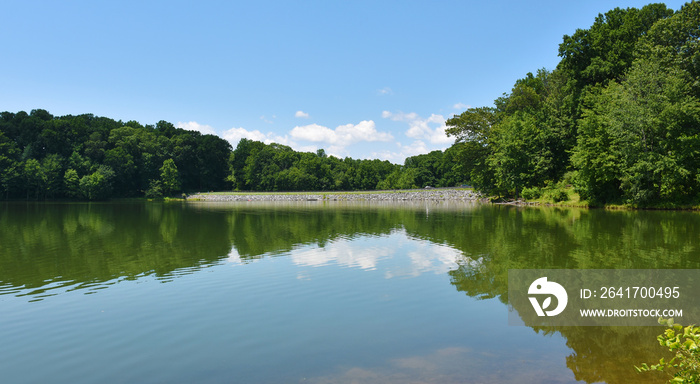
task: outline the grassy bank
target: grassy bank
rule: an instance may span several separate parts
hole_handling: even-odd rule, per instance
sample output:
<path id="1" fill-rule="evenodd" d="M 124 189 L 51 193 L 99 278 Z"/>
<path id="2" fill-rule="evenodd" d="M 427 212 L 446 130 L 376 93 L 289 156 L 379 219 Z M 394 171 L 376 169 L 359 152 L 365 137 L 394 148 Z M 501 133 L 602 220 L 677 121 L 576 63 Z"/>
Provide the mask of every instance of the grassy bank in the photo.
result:
<path id="1" fill-rule="evenodd" d="M 613 203 L 603 204 L 596 204 L 582 199 L 572 186 L 568 186 L 564 188 L 542 189 L 534 196 L 529 196 L 511 202 L 505 201 L 507 203 L 518 205 L 574 207 L 583 208 L 597 208 L 613 210 L 700 210 L 700 203 L 666 203 L 652 204 L 641 206 L 640 205 L 628 204 L 622 201 Z M 501 197 L 490 196 L 491 202 L 502 202 L 504 201 Z M 527 195 L 524 191 L 523 195 Z"/>

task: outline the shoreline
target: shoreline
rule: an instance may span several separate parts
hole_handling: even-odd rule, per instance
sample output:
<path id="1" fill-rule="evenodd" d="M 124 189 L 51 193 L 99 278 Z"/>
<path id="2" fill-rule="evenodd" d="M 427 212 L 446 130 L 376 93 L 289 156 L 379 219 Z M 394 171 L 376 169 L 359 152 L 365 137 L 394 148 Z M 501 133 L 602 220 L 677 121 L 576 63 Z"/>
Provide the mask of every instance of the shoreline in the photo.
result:
<path id="1" fill-rule="evenodd" d="M 213 202 L 258 201 L 481 201 L 484 196 L 471 189 L 445 188 L 432 188 L 434 189 L 412 190 L 380 191 L 325 192 L 239 192 L 199 193 L 188 196 L 187 201 L 209 201 Z"/>
<path id="2" fill-rule="evenodd" d="M 286 192 L 214 192 L 198 193 L 187 196 L 186 200 L 196 202 L 329 202 L 336 201 L 372 203 L 377 202 L 387 203 L 392 202 L 463 202 L 482 203 L 520 207 L 520 208 L 533 207 L 568 208 L 636 211 L 651 210 L 674 211 L 700 211 L 700 206 L 675 206 L 635 207 L 620 205 L 592 206 L 584 202 L 565 201 L 556 203 L 518 199 L 503 201 L 494 201 L 493 196 L 484 195 L 470 188 L 432 188 L 430 189 L 368 191 L 340 191 Z"/>

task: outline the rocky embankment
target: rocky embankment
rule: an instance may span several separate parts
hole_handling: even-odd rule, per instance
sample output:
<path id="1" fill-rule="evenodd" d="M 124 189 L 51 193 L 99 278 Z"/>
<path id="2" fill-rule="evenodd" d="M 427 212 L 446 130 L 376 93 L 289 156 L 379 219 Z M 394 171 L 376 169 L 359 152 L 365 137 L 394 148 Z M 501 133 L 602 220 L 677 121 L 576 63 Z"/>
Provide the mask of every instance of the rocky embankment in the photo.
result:
<path id="1" fill-rule="evenodd" d="M 228 194 L 220 193 L 195 194 L 187 197 L 188 200 L 211 201 L 221 202 L 230 201 L 427 201 L 475 201 L 480 199 L 481 197 L 478 193 L 472 190 L 462 189 L 443 189 L 431 189 L 404 191 L 385 191 L 373 193 L 361 192 L 329 193 L 301 193 L 297 194 L 291 193 L 257 193 L 253 194 L 239 193 L 230 193 Z"/>

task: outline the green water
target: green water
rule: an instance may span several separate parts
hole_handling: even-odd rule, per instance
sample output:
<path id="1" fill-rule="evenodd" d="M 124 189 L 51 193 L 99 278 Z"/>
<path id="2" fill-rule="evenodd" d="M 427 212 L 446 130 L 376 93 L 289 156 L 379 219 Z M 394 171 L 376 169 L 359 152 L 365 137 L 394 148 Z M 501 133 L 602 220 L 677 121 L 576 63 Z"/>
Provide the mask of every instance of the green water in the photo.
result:
<path id="1" fill-rule="evenodd" d="M 632 366 L 657 360 L 663 354 L 655 339 L 660 327 L 565 327 L 550 330 L 508 325 L 507 269 L 548 268 L 700 268 L 700 214 L 684 212 L 610 212 L 595 210 L 524 208 L 471 204 L 424 203 L 400 205 L 379 205 L 307 202 L 295 204 L 137 203 L 74 204 L 62 203 L 1 203 L 0 208 L 0 382 L 5 383 L 407 383 L 481 383 L 664 382 L 664 376 L 638 375 Z"/>

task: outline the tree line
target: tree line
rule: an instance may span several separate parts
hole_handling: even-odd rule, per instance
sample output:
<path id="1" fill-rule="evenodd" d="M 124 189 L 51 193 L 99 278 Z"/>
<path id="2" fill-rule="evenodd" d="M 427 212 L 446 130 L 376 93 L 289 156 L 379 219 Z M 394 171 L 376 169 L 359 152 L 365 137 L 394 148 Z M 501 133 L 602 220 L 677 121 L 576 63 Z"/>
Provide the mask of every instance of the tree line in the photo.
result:
<path id="1" fill-rule="evenodd" d="M 67 198 L 98 200 L 116 197 L 163 196 L 182 191 L 207 190 L 227 189 L 228 163 L 231 147 L 227 141 L 217 136 L 176 128 L 170 123 L 164 121 L 144 126 L 134 121 L 123 122 L 90 114 L 55 117 L 45 110 L 37 109 L 30 112 L 0 112 L 0 192 L 5 199 L 24 198 L 33 200 Z"/>
<path id="2" fill-rule="evenodd" d="M 447 132 L 455 138 L 464 171 L 475 186 L 494 195 L 534 197 L 554 191 L 554 196 L 560 196 L 563 189 L 571 185 L 581 197 L 593 204 L 623 203 L 638 206 L 697 203 L 700 186 L 700 3 L 690 2 L 675 12 L 662 4 L 651 4 L 642 8 L 614 9 L 598 16 L 590 28 L 577 30 L 573 35 L 564 37 L 559 47 L 560 62 L 553 71 L 542 69 L 516 81 L 510 92 L 497 99 L 492 106 L 469 109 L 447 121 Z"/>
<path id="3" fill-rule="evenodd" d="M 495 100 L 492 106 L 472 108 L 447 120 L 446 133 L 456 141 L 448 150 L 410 157 L 401 166 L 375 160 L 339 159 L 325 156 L 322 150 L 316 154 L 295 152 L 288 147 L 242 140 L 232 155 L 231 180 L 238 190 L 314 190 L 397 189 L 431 186 L 443 187 L 469 184 L 490 195 L 532 198 L 547 195 L 556 201 L 569 199 L 568 190 L 572 189 L 592 205 L 627 204 L 638 206 L 660 206 L 698 203 L 700 190 L 700 3 L 689 2 L 676 12 L 661 4 L 650 4 L 642 8 L 616 8 L 598 16 L 591 27 L 564 36 L 559 48 L 560 61 L 554 70 L 540 69 L 516 81 L 510 92 Z"/>
<path id="4" fill-rule="evenodd" d="M 116 197 L 160 197 L 185 192 L 233 189 L 251 191 L 368 190 L 454 185 L 460 177 L 453 162 L 454 151 L 436 151 L 406 159 L 406 167 L 379 160 L 361 160 L 328 156 L 322 148 L 315 153 L 298 152 L 287 146 L 242 139 L 234 150 L 227 141 L 217 136 L 181 129 L 166 121 L 144 126 L 135 121 L 123 122 L 90 114 L 56 117 L 41 108 L 29 112 L 0 112 L 0 198 L 38 200 L 67 198 L 89 200 L 101 200 Z"/>
<path id="5" fill-rule="evenodd" d="M 155 196 L 194 191 L 231 189 L 257 191 L 347 190 L 393 189 L 458 186 L 467 183 L 491 195 L 536 198 L 547 193 L 556 200 L 566 199 L 570 186 L 591 204 L 625 203 L 638 206 L 697 203 L 700 191 L 700 3 L 689 2 L 676 12 L 659 3 L 640 8 L 614 9 L 598 16 L 591 27 L 564 36 L 559 48 L 560 61 L 554 70 L 540 69 L 516 81 L 510 92 L 495 100 L 492 106 L 472 108 L 447 120 L 447 134 L 456 140 L 450 148 L 407 158 L 402 166 L 379 160 L 340 159 L 326 154 L 322 148 L 315 153 L 297 152 L 287 146 L 242 139 L 234 149 L 222 138 L 179 129 L 164 121 L 144 126 L 135 121 L 123 122 L 91 115 L 55 117 L 45 110 L 0 114 L 0 192 L 6 198 L 66 198 L 101 199 L 110 197 Z"/>
<path id="6" fill-rule="evenodd" d="M 231 155 L 229 180 L 237 190 L 263 191 L 334 191 L 403 189 L 433 186 L 437 187 L 458 185 L 461 181 L 457 165 L 454 161 L 454 151 L 448 149 L 445 153 L 438 151 L 407 158 L 403 166 L 380 160 L 360 160 L 347 157 L 343 159 L 326 155 L 324 149 L 319 149 L 316 153 L 298 152 L 287 146 L 274 143 L 269 144 L 243 138 Z"/>

